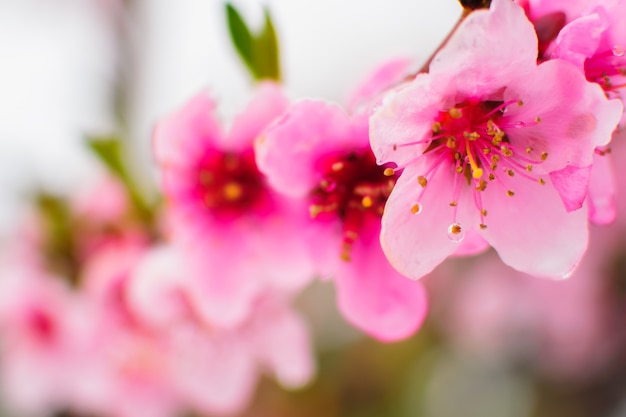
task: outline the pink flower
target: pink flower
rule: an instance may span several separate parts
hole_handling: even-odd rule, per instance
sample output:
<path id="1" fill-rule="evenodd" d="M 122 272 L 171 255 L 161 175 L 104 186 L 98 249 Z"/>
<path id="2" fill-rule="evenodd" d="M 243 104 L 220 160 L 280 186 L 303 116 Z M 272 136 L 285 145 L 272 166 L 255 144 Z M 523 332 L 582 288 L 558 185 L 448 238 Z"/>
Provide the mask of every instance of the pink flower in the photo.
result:
<path id="1" fill-rule="evenodd" d="M 395 176 L 386 176 L 384 167 L 378 167 L 368 146 L 367 113 L 357 113 L 351 118 L 340 107 L 322 102 L 307 100 L 293 105 L 285 115 L 267 129 L 257 144 L 257 159 L 260 169 L 266 174 L 271 185 L 281 192 L 306 202 L 310 212 L 310 234 L 302 237 L 311 242 L 321 275 L 333 276 L 337 285 L 338 303 L 343 314 L 351 323 L 382 340 L 397 340 L 413 334 L 422 324 L 427 308 L 425 293 L 421 286 L 402 277 L 386 261 L 379 244 L 380 220 L 385 202 L 396 180 Z M 383 88 L 399 78 L 398 64 L 394 64 L 381 71 L 362 87 L 352 101 L 356 105 L 369 102 Z"/>
<path id="2" fill-rule="evenodd" d="M 307 383 L 313 375 L 314 369 L 308 332 L 304 323 L 288 306 L 288 300 L 275 293 L 260 295 L 255 301 L 252 314 L 237 326 L 225 328 L 216 327 L 203 319 L 203 315 L 193 300 L 194 289 L 182 278 L 189 273 L 186 255 L 176 245 L 152 249 L 134 271 L 126 287 L 128 304 L 135 317 L 149 329 L 148 333 L 154 337 L 155 342 L 165 346 L 166 350 L 163 365 L 167 370 L 172 391 L 178 395 L 186 406 L 198 411 L 212 415 L 230 415 L 241 411 L 249 402 L 261 372 L 269 372 L 286 388 L 297 388 Z M 155 310 L 155 304 L 163 307 Z"/>
<path id="3" fill-rule="evenodd" d="M 253 151 L 253 141 L 263 128 L 287 107 L 286 99 L 275 84 L 266 84 L 261 87 L 258 95 L 234 121 L 228 133 L 224 133 L 215 117 L 215 104 L 205 93 L 199 94 L 177 111 L 159 123 L 154 134 L 154 150 L 157 162 L 163 173 L 163 189 L 167 199 L 171 226 L 169 233 L 188 253 L 188 261 L 192 266 L 188 279 L 195 288 L 194 294 L 206 319 L 219 325 L 235 325 L 245 320 L 257 295 L 267 288 L 291 292 L 299 290 L 313 277 L 312 265 L 303 240 L 293 238 L 293 231 L 301 228 L 303 215 L 293 215 L 299 211 L 292 202 L 276 194 L 267 186 L 265 178 L 257 169 Z"/>
<path id="4" fill-rule="evenodd" d="M 421 74 L 409 85 L 388 95 L 370 120 L 371 144 L 379 164 L 394 162 L 403 171 L 388 201 L 382 220 L 381 242 L 385 253 L 393 266 L 409 277 L 420 278 L 457 250 L 463 238 L 483 239 L 496 249 L 504 262 L 518 270 L 537 275 L 561 277 L 571 273 L 587 247 L 587 210 L 584 204 L 595 147 L 607 144 L 623 110 L 620 102 L 606 99 L 599 86 L 590 83 L 570 64 L 556 60 L 537 65 L 537 36 L 519 5 L 507 0 L 494 0 L 491 9 L 473 12 L 433 60 L 429 74 Z"/>

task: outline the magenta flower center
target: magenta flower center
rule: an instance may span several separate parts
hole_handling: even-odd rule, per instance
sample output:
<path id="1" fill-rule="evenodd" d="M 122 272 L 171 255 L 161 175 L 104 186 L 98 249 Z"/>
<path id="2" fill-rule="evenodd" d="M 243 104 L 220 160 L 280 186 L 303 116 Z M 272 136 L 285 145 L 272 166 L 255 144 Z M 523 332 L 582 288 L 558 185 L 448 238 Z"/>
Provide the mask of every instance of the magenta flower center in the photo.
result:
<path id="1" fill-rule="evenodd" d="M 585 61 L 585 73 L 587 80 L 600 84 L 609 98 L 620 98 L 619 90 L 626 87 L 626 61 L 625 48 L 622 46 L 614 46 L 609 50 L 601 51 Z"/>
<path id="2" fill-rule="evenodd" d="M 50 343 L 56 338 L 57 330 L 54 320 L 49 314 L 49 313 L 38 308 L 35 308 L 28 313 L 28 323 L 34 337 L 38 342 L 45 343 Z"/>
<path id="3" fill-rule="evenodd" d="M 368 149 L 338 155 L 329 155 L 318 161 L 318 169 L 322 176 L 318 186 L 311 192 L 311 200 L 310 211 L 313 218 L 338 218 L 343 222 L 342 259 L 349 261 L 351 247 L 361 233 L 365 222 L 369 219 L 379 220 L 382 216 L 385 204 L 396 181 L 395 173 L 391 170 L 377 165 L 373 153 Z"/>
<path id="4" fill-rule="evenodd" d="M 195 195 L 202 203 L 203 207 L 217 217 L 236 217 L 246 213 L 262 210 L 267 207 L 269 198 L 264 179 L 256 165 L 253 152 L 249 151 L 241 153 L 225 153 L 215 150 L 210 150 L 200 162 L 197 171 L 197 180 L 195 186 Z"/>
<path id="5" fill-rule="evenodd" d="M 522 106 L 522 101 L 512 100 L 507 102 L 497 101 L 483 101 L 471 99 L 460 103 L 446 111 L 440 111 L 432 124 L 432 133 L 427 138 L 409 143 L 396 145 L 394 149 L 405 146 L 428 145 L 423 154 L 428 156 L 430 163 L 422 174 L 417 177 L 416 182 L 421 189 L 416 201 L 411 208 L 412 214 L 418 214 L 424 209 L 420 201 L 429 184 L 438 171 L 444 169 L 452 169 L 454 174 L 450 203 L 452 210 L 452 221 L 448 229 L 450 240 L 461 241 L 464 235 L 463 227 L 457 222 L 457 206 L 462 189 L 469 187 L 473 195 L 474 204 L 480 215 L 479 229 L 487 229 L 487 209 L 483 206 L 482 193 L 489 188 L 491 183 L 497 183 L 506 190 L 506 195 L 513 198 L 515 191 L 507 184 L 512 177 L 520 176 L 544 186 L 545 180 L 534 173 L 533 168 L 548 158 L 548 153 L 540 149 L 535 149 L 529 146 L 523 147 L 512 145 L 505 131 L 536 125 L 542 120 L 538 117 L 532 122 L 513 121 L 505 117 L 507 107 L 513 105 Z"/>

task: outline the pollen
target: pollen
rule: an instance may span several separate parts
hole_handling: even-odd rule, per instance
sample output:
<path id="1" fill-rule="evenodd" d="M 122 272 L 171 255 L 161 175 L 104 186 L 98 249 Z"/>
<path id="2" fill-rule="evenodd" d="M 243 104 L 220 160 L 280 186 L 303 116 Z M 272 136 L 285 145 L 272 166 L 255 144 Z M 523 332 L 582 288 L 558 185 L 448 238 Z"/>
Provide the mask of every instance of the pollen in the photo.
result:
<path id="1" fill-rule="evenodd" d="M 369 196 L 364 196 L 361 202 L 362 206 L 365 208 L 369 208 L 373 206 L 373 199 Z"/>
<path id="2" fill-rule="evenodd" d="M 387 176 L 393 176 L 395 173 L 394 169 L 390 168 L 386 168 L 384 171 L 384 175 Z"/>
<path id="3" fill-rule="evenodd" d="M 506 172 L 508 176 L 513 177 L 515 174 L 516 173 L 512 170 L 510 169 L 509 168 Z"/>
<path id="4" fill-rule="evenodd" d="M 541 155 L 541 157 L 540 157 L 542 161 L 544 161 L 548 158 L 548 154 L 547 152 L 543 152 Z"/>
<path id="5" fill-rule="evenodd" d="M 514 191 L 510 190 L 507 190 L 507 194 L 509 197 L 513 197 L 515 195 Z"/>
<path id="6" fill-rule="evenodd" d="M 526 153 L 529 154 L 533 151 L 533 148 L 531 147 L 526 147 L 525 150 Z"/>
<path id="7" fill-rule="evenodd" d="M 457 206 L 457 202 L 455 201 L 451 201 L 449 205 L 452 207 L 456 207 Z"/>
<path id="8" fill-rule="evenodd" d="M 487 229 L 487 225 L 482 223 L 479 225 L 479 226 L 481 230 L 483 230 Z"/>
<path id="9" fill-rule="evenodd" d="M 434 133 L 439 133 L 441 130 L 441 123 L 437 122 L 433 122 L 432 127 L 433 134 Z"/>
<path id="10" fill-rule="evenodd" d="M 457 148 L 456 147 L 456 138 L 453 136 L 449 136 L 447 139 L 446 146 L 451 149 Z"/>
<path id="11" fill-rule="evenodd" d="M 538 181 L 539 184 L 541 185 L 545 185 L 546 183 L 544 179 L 543 178 L 539 178 Z"/>
<path id="12" fill-rule="evenodd" d="M 454 119 L 459 119 L 464 116 L 461 110 L 455 107 L 452 107 L 448 112 L 450 116 Z"/>
<path id="13" fill-rule="evenodd" d="M 229 182 L 224 186 L 222 191 L 225 198 L 230 201 L 238 200 L 243 194 L 243 189 L 239 183 L 235 182 Z"/>
<path id="14" fill-rule="evenodd" d="M 417 214 L 421 212 L 422 208 L 420 204 L 419 203 L 415 203 L 411 208 L 411 213 L 413 214 Z"/>
<path id="15" fill-rule="evenodd" d="M 335 172 L 341 171 L 344 167 L 344 163 L 342 162 L 336 162 L 332 164 L 331 169 Z"/>
<path id="16" fill-rule="evenodd" d="M 420 175 L 421 176 L 418 176 L 417 181 L 421 187 L 426 187 L 428 181 L 426 177 Z"/>

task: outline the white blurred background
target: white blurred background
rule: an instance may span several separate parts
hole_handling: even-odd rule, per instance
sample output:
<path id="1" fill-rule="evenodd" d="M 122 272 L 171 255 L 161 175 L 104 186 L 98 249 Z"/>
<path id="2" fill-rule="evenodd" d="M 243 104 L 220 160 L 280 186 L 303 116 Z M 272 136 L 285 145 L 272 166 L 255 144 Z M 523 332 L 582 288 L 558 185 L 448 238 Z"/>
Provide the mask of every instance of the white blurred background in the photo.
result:
<path id="1" fill-rule="evenodd" d="M 0 0 L 0 223 L 0 235 L 6 235 L 30 190 L 41 187 L 56 192 L 64 192 L 79 187 L 100 171 L 83 145 L 87 134 L 104 134 L 117 130 L 113 109 L 114 87 L 121 82 L 125 88 L 127 135 L 131 141 L 133 164 L 146 178 L 151 179 L 150 134 L 154 122 L 200 89 L 207 88 L 219 99 L 223 116 L 228 119 L 246 101 L 252 82 L 240 64 L 228 38 L 223 2 L 219 0 Z M 279 36 L 285 84 L 292 98 L 315 97 L 342 102 L 355 83 L 385 59 L 404 56 L 414 59 L 417 67 L 427 58 L 455 23 L 461 10 L 456 0 L 267 0 L 232 1 L 253 27 L 261 24 L 263 4 L 270 9 Z"/>

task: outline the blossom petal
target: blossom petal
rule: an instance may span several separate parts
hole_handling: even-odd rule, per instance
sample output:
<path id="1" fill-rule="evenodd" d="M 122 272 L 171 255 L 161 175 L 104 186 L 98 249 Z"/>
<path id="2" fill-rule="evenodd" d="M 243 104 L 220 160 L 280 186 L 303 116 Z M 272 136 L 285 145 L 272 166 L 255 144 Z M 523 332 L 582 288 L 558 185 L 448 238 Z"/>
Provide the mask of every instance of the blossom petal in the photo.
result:
<path id="1" fill-rule="evenodd" d="M 455 105 L 446 98 L 451 92 L 449 88 L 450 79 L 443 76 L 433 76 L 429 74 L 419 74 L 412 82 L 401 88 L 386 95 L 380 108 L 376 110 L 370 118 L 370 144 L 379 165 L 389 162 L 394 162 L 402 167 L 416 158 L 428 147 L 429 143 L 418 143 L 407 147 L 403 146 L 428 138 L 432 131 L 432 125 L 440 110 Z"/>
<path id="2" fill-rule="evenodd" d="M 320 156 L 336 150 L 342 150 L 356 144 L 359 148 L 367 145 L 367 125 L 354 126 L 345 112 L 339 106 L 319 101 L 306 100 L 293 105 L 284 116 L 266 130 L 263 136 L 257 141 L 255 149 L 258 167 L 268 178 L 269 183 L 280 192 L 293 197 L 303 197 L 315 186 L 320 179 L 316 164 Z"/>
<path id="3" fill-rule="evenodd" d="M 377 68 L 364 80 L 359 84 L 348 101 L 348 108 L 352 112 L 356 112 L 363 106 L 376 100 L 378 96 L 386 90 L 392 88 L 404 79 L 408 75 L 408 71 L 411 61 L 407 58 L 399 58 L 386 62 Z"/>
<path id="4" fill-rule="evenodd" d="M 616 215 L 615 195 L 616 189 L 611 157 L 607 154 L 601 155 L 594 155 L 594 162 L 591 170 L 588 194 L 589 214 L 590 221 L 596 224 L 605 225 L 612 223 L 615 219 Z"/>
<path id="5" fill-rule="evenodd" d="M 594 148 L 608 144 L 621 117 L 623 108 L 620 100 L 608 100 L 599 85 L 587 82 L 583 74 L 570 64 L 559 60 L 553 60 L 540 64 L 536 70 L 511 83 L 504 94 L 504 100 L 520 100 L 524 104 L 509 106 L 502 120 L 510 126 L 523 125 L 506 130 L 512 144 L 522 148 L 531 147 L 537 155 L 532 154 L 539 160 L 539 152 L 546 152 L 547 159 L 536 166 L 545 172 L 557 171 L 569 165 L 584 167 L 591 165 L 593 161 Z"/>
<path id="6" fill-rule="evenodd" d="M 221 139 L 222 135 L 220 126 L 214 114 L 215 103 L 206 92 L 202 92 L 191 99 L 180 109 L 158 123 L 155 129 L 153 139 L 153 150 L 157 163 L 165 168 L 174 167 L 185 167 L 190 163 L 189 156 L 202 154 L 204 149 L 211 147 Z"/>
<path id="7" fill-rule="evenodd" d="M 566 25 L 560 32 L 556 40 L 556 45 L 551 57 L 565 60 L 575 65 L 584 73 L 584 63 L 586 59 L 594 55 L 598 47 L 602 33 L 607 29 L 607 22 L 597 14 L 592 14 L 575 20 Z"/>
<path id="8" fill-rule="evenodd" d="M 453 81 L 457 90 L 468 96 L 475 96 L 489 90 L 494 91 L 507 84 L 509 80 L 516 78 L 520 75 L 532 70 L 536 66 L 537 50 L 537 37 L 532 24 L 528 20 L 523 9 L 511 0 L 493 0 L 489 10 L 476 10 L 467 17 L 445 45 L 434 58 L 430 66 L 430 74 L 455 74 Z"/>
<path id="9" fill-rule="evenodd" d="M 289 101 L 282 91 L 279 85 L 269 82 L 265 82 L 259 86 L 258 90 L 254 97 L 240 114 L 235 117 L 230 132 L 225 137 L 220 144 L 220 149 L 235 151 L 241 151 L 250 147 L 261 133 L 272 121 L 280 116 L 288 107 Z"/>
<path id="10" fill-rule="evenodd" d="M 586 197 L 589 186 L 589 181 L 591 170 L 591 166 L 581 168 L 569 166 L 561 170 L 552 172 L 551 171 L 550 176 L 552 183 L 558 192 L 568 212 L 581 208 Z"/>
<path id="11" fill-rule="evenodd" d="M 338 303 L 340 309 L 347 320 L 379 340 L 386 341 L 395 341 L 411 336 L 422 324 L 427 312 L 428 306 L 425 290 L 422 285 L 401 275 L 393 269 L 382 252 L 378 238 L 364 243 L 362 239 L 354 243 L 351 253 L 351 262 L 342 261 L 336 276 Z"/>
<path id="12" fill-rule="evenodd" d="M 421 208 L 420 214 L 413 214 L 411 208 L 417 201 L 419 190 L 415 179 L 424 173 L 430 161 L 428 156 L 424 156 L 416 163 L 406 168 L 400 177 L 387 202 L 382 220 L 381 241 L 382 248 L 390 263 L 402 274 L 413 279 L 418 279 L 431 271 L 445 259 L 459 248 L 459 243 L 448 236 L 448 228 L 454 222 L 453 209 L 449 204 L 452 199 L 453 167 L 443 167 L 433 176 L 419 201 Z M 475 209 L 472 201 L 463 194 L 458 202 L 459 212 L 456 221 L 463 225 L 469 225 L 479 223 L 472 220 L 471 215 Z M 467 206 L 472 210 L 460 210 Z M 450 199 L 446 198 L 446 193 L 450 193 Z"/>
<path id="13" fill-rule="evenodd" d="M 485 192 L 483 196 L 484 205 L 489 211 L 487 222 L 488 228 L 482 233 L 485 238 L 496 250 L 504 262 L 517 270 L 533 275 L 560 278 L 568 276 L 575 268 L 587 248 L 588 234 L 586 205 L 581 209 L 568 213 L 565 208 L 556 189 L 548 183 L 543 186 L 516 175 L 507 184 L 516 194 L 507 198 L 504 189 L 500 192 Z M 496 187 L 491 191 L 499 191 Z"/>

